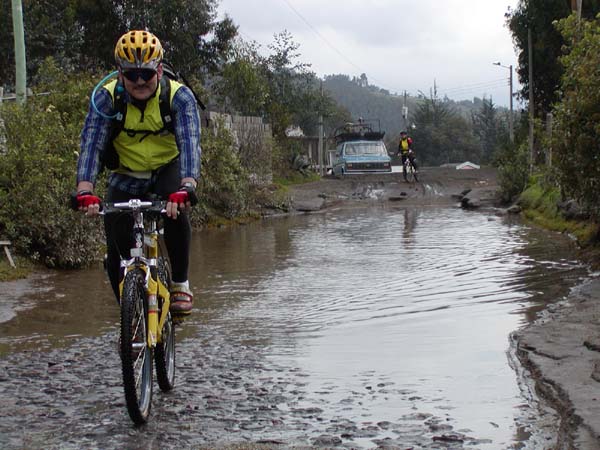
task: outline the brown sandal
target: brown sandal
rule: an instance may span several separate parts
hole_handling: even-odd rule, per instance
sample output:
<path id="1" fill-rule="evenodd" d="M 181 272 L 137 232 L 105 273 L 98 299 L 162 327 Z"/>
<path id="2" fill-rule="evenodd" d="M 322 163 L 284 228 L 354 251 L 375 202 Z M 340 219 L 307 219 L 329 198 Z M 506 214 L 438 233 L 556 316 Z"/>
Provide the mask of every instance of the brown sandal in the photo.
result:
<path id="1" fill-rule="evenodd" d="M 178 290 L 171 292 L 171 301 L 169 311 L 175 315 L 187 315 L 191 313 L 192 309 L 193 298 L 193 294 L 189 291 L 178 289 Z"/>

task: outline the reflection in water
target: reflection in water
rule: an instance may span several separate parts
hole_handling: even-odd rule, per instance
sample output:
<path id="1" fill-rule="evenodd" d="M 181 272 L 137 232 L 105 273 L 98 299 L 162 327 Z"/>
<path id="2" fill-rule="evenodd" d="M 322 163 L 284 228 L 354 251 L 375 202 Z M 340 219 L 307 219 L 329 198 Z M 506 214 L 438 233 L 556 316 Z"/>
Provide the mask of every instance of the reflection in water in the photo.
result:
<path id="1" fill-rule="evenodd" d="M 504 448 L 519 440 L 514 420 L 522 403 L 515 375 L 507 363 L 508 334 L 528 321 L 546 302 L 560 299 L 586 270 L 571 259 L 569 241 L 498 218 L 456 209 L 373 209 L 354 211 L 333 211 L 325 214 L 273 220 L 233 229 L 209 230 L 194 235 L 191 279 L 196 298 L 196 312 L 179 334 L 179 339 L 202 337 L 202 325 L 209 325 L 230 339 L 267 355 L 273 365 L 291 367 L 306 375 L 307 406 L 318 406 L 326 417 L 346 418 L 363 423 L 396 420 L 417 412 L 445 416 L 455 430 L 492 440 L 492 448 Z M 85 336 L 98 336 L 117 327 L 118 311 L 102 269 L 60 273 L 41 281 L 42 289 L 27 296 L 25 309 L 0 324 L 0 353 L 28 348 L 68 345 L 70 340 Z"/>

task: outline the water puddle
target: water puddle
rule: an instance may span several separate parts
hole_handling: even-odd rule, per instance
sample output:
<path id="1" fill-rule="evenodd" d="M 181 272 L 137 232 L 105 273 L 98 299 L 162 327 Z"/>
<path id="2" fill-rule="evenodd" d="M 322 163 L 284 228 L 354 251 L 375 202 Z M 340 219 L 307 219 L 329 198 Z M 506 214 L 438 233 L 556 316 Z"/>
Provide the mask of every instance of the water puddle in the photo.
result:
<path id="1" fill-rule="evenodd" d="M 343 211 L 273 220 L 232 229 L 202 231 L 194 236 L 191 279 L 196 298 L 196 313 L 178 333 L 179 384 L 165 405 L 157 407 L 158 420 L 174 425 L 168 435 L 172 442 L 152 435 L 163 448 L 224 442 L 268 442 L 335 447 L 369 448 L 386 444 L 428 446 L 435 442 L 444 448 L 506 448 L 526 444 L 530 434 L 522 419 L 532 414 L 507 355 L 509 334 L 535 317 L 548 303 L 561 300 L 572 286 L 587 275 L 587 269 L 575 261 L 571 241 L 560 236 L 527 227 L 504 218 L 450 208 L 405 208 L 399 207 Z M 26 308 L 16 309 L 11 306 L 20 288 L 0 295 L 4 310 L 0 308 L 0 361 L 17 375 L 26 369 L 28 356 L 43 349 L 54 364 L 61 353 L 104 376 L 88 389 L 95 403 L 63 410 L 64 421 L 53 422 L 54 429 L 68 428 L 70 421 L 107 420 L 102 427 L 108 447 L 118 448 L 131 440 L 128 420 L 124 415 L 113 345 L 102 350 L 106 362 L 95 368 L 92 348 L 115 341 L 118 311 L 101 269 L 58 273 L 36 281 L 26 295 Z M 35 419 L 28 429 L 47 430 L 49 426 Z M 176 426 L 183 418 L 197 433 Z M 0 401 L 11 392 L 0 382 Z M 109 390 L 100 389 L 105 378 L 111 380 Z M 69 442 L 82 443 L 71 430 Z M 49 370 L 45 359 L 38 370 Z M 0 435 L 10 431 L 0 426 Z"/>

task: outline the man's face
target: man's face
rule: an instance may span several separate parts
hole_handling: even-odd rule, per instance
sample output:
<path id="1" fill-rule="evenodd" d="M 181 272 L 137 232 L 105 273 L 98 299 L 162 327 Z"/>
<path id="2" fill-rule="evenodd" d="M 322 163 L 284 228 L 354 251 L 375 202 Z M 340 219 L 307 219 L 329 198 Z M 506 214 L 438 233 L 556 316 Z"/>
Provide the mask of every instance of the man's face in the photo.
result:
<path id="1" fill-rule="evenodd" d="M 124 70 L 120 69 L 120 74 L 125 88 L 130 95 L 137 100 L 143 101 L 148 99 L 155 93 L 159 81 L 162 76 L 162 64 L 158 66 L 157 71 L 154 71 L 150 69 L 130 69 Z"/>

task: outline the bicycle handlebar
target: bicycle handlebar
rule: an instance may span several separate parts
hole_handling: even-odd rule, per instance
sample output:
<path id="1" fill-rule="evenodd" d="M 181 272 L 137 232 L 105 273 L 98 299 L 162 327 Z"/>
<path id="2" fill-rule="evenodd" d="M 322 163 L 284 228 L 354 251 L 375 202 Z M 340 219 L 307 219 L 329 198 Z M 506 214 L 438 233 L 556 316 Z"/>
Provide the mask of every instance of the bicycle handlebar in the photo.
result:
<path id="1" fill-rule="evenodd" d="M 99 214 L 105 215 L 110 214 L 121 213 L 127 211 L 143 211 L 147 213 L 160 215 L 161 214 L 166 213 L 166 209 L 165 209 L 167 202 L 162 200 L 158 201 L 145 201 L 138 199 L 132 199 L 126 202 L 102 203 L 102 210 Z"/>

